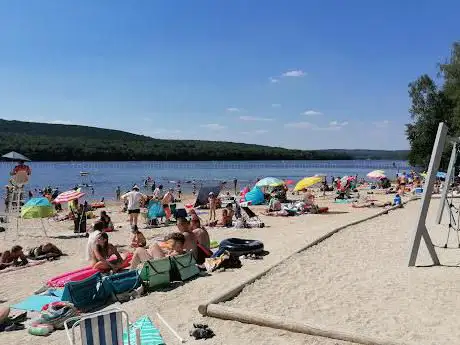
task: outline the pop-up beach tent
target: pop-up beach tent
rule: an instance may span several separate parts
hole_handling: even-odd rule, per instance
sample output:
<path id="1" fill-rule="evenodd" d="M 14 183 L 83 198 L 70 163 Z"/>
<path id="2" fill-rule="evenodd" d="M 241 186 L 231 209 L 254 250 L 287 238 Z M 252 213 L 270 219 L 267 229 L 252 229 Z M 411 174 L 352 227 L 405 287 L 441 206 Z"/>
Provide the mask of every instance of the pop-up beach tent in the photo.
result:
<path id="1" fill-rule="evenodd" d="M 36 197 L 38 198 L 33 198 L 28 201 L 21 209 L 21 216 L 23 219 L 46 218 L 51 216 L 55 213 L 54 209 L 52 205 L 48 199 L 43 197 Z"/>
<path id="2" fill-rule="evenodd" d="M 264 194 L 261 189 L 259 189 L 256 185 L 253 189 L 245 194 L 245 201 L 252 203 L 250 204 L 253 205 L 260 205 L 264 203 Z"/>
<path id="3" fill-rule="evenodd" d="M 211 192 L 217 197 L 219 194 L 221 189 L 221 185 L 220 184 L 218 185 L 202 186 L 198 194 L 194 207 L 202 206 L 207 204 L 208 202 L 209 195 Z"/>

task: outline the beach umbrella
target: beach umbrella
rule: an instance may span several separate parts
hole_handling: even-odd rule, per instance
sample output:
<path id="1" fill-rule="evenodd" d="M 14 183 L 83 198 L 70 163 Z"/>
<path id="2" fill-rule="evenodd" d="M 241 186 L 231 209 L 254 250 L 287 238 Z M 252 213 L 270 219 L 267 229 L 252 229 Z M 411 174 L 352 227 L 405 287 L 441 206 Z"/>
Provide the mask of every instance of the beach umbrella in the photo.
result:
<path id="1" fill-rule="evenodd" d="M 256 186 L 261 188 L 264 187 L 275 187 L 284 185 L 284 181 L 280 179 L 272 177 L 267 177 L 261 180 L 256 183 Z"/>
<path id="2" fill-rule="evenodd" d="M 383 170 L 376 170 L 369 172 L 367 175 L 368 178 L 375 179 L 381 179 L 386 177 Z"/>
<path id="3" fill-rule="evenodd" d="M 78 199 L 86 194 L 84 193 L 79 190 L 70 190 L 72 191 L 67 191 L 60 194 L 56 197 L 53 202 L 56 203 L 64 203 L 69 202 L 73 200 Z"/>
<path id="4" fill-rule="evenodd" d="M 312 177 L 306 177 L 298 182 L 295 187 L 294 189 L 295 191 L 299 191 L 310 187 L 316 184 L 321 182 L 323 180 L 322 177 L 314 176 Z"/>
<path id="5" fill-rule="evenodd" d="M 38 198 L 33 198 L 28 201 L 21 209 L 21 217 L 24 219 L 47 218 L 55 214 L 54 208 L 47 198 L 41 197 L 36 197 Z"/>
<path id="6" fill-rule="evenodd" d="M 30 161 L 30 159 L 23 155 L 19 153 L 13 151 L 3 155 L 2 157 L 5 158 L 15 161 Z"/>
<path id="7" fill-rule="evenodd" d="M 294 181 L 289 179 L 287 180 L 286 180 L 283 182 L 287 185 L 291 185 L 294 184 Z"/>

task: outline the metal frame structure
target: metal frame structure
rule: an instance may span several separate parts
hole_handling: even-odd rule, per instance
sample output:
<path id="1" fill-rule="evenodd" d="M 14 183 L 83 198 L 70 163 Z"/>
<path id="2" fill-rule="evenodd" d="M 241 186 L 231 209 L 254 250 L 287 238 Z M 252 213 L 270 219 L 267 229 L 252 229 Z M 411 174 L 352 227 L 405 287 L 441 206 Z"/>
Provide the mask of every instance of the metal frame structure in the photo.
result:
<path id="1" fill-rule="evenodd" d="M 447 198 L 450 184 L 454 178 L 455 168 L 455 164 L 457 160 L 458 154 L 458 148 L 459 150 L 458 144 L 460 141 L 459 139 L 451 139 L 452 144 L 453 146 L 450 159 L 445 181 L 445 188 L 443 188 L 442 192 L 439 206 L 435 220 L 436 224 L 440 224 L 442 220 L 445 204 L 449 207 L 449 203 Z"/>
<path id="2" fill-rule="evenodd" d="M 416 261 L 419 251 L 421 240 L 423 238 L 434 265 L 440 265 L 440 262 L 436 252 L 432 241 L 427 229 L 426 224 L 427 215 L 432 196 L 433 189 L 442 154 L 447 140 L 448 126 L 444 123 L 440 123 L 438 127 L 437 133 L 433 148 L 428 170 L 425 183 L 423 190 L 423 194 L 415 228 L 413 232 L 411 243 L 411 247 L 408 265 L 410 267 L 416 265 Z M 449 163 L 450 173 L 452 173 L 453 168 Z M 444 190 L 448 189 L 447 185 Z"/>

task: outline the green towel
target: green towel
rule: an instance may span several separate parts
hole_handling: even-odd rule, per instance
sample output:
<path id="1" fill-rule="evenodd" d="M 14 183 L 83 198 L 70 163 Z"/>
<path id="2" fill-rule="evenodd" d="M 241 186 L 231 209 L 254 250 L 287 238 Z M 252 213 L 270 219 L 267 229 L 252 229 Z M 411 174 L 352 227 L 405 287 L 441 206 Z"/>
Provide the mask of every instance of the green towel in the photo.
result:
<path id="1" fill-rule="evenodd" d="M 136 345 L 136 329 L 140 328 L 141 344 L 150 345 L 166 345 L 163 339 L 161 336 L 159 331 L 154 325 L 148 316 L 143 316 L 137 320 L 131 325 L 129 330 L 130 340 L 130 344 L 128 344 L 128 335 L 126 331 L 124 332 L 123 337 L 123 345 Z"/>

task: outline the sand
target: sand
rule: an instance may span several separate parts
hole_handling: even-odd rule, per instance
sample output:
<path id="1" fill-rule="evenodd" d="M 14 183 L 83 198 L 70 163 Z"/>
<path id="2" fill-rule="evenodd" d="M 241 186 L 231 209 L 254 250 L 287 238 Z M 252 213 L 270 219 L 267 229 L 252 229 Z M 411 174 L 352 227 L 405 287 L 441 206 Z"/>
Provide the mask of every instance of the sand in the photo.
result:
<path id="1" fill-rule="evenodd" d="M 310 242 L 337 227 L 379 212 L 381 208 L 369 209 L 352 209 L 350 205 L 334 204 L 327 200 L 318 199 L 320 206 L 331 206 L 331 213 L 324 215 L 307 215 L 285 218 L 262 217 L 268 227 L 261 229 L 208 229 L 212 239 L 219 240 L 230 237 L 238 237 L 262 240 L 270 254 L 262 260 L 243 260 L 243 268 L 221 272 L 194 280 L 167 292 L 154 292 L 149 295 L 121 305 L 134 319 L 143 315 L 149 315 L 158 323 L 154 316 L 157 311 L 185 338 L 192 343 L 196 342 L 187 335 L 194 322 L 207 322 L 218 336 L 205 343 L 233 345 L 250 343 L 255 345 L 280 344 L 322 344 L 329 345 L 345 343 L 233 322 L 201 317 L 197 310 L 198 303 L 215 295 L 223 289 L 243 281 L 306 245 Z M 84 253 L 86 246 L 86 239 L 46 239 L 35 221 L 24 221 L 19 235 L 11 230 L 0 235 L 3 240 L 0 246 L 1 251 L 16 243 L 26 247 L 39 244 L 50 240 L 64 250 L 69 255 L 58 261 L 9 273 L 0 273 L 0 295 L 1 305 L 13 304 L 28 296 L 49 278 L 62 273 L 85 266 Z M 59 331 L 46 338 L 29 336 L 25 331 L 0 334 L 1 343 L 22 344 L 33 341 L 37 345 L 45 344 L 52 345 L 63 344 L 67 342 L 64 331 Z M 115 205 L 108 209 L 118 231 L 110 235 L 111 242 L 123 246 L 129 243 L 130 237 L 127 221 L 127 215 L 119 212 L 119 206 Z M 53 236 L 65 232 L 69 233 L 72 224 L 68 222 L 48 222 L 48 235 Z M 174 227 L 144 230 L 144 233 L 149 239 L 173 231 Z M 171 344 L 177 342 L 165 327 L 159 324 L 160 329 L 167 343 Z M 272 303 L 275 291 L 272 287 L 269 295 L 265 291 L 262 297 L 258 298 L 261 303 Z M 343 250 L 355 251 L 354 246 L 348 241 Z M 333 252 L 329 261 L 334 261 L 334 266 L 340 263 L 332 260 Z M 286 306 L 291 301 L 288 297 Z M 299 279 L 295 276 L 288 279 Z M 392 220 L 391 216 L 383 216 Z M 289 280 L 284 283 L 289 285 Z"/>
<path id="2" fill-rule="evenodd" d="M 409 344 L 456 344 L 460 338 L 460 330 L 455 316 L 460 307 L 457 271 L 460 260 L 460 249 L 453 250 L 437 249 L 442 264 L 458 267 L 423 267 L 407 268 L 408 246 L 415 221 L 414 216 L 419 207 L 419 202 L 414 202 L 388 216 L 382 216 L 349 228 L 337 234 L 315 247 L 296 255 L 271 271 L 268 275 L 249 286 L 235 299 L 226 303 L 226 305 L 297 320 L 334 329 L 376 337 L 390 338 Z M 429 225 L 434 244 L 444 245 L 447 227 Z M 430 260 L 423 244 L 418 265 L 429 265 Z M 433 201 L 430 209 L 428 224 L 432 224 L 438 201 Z M 454 247 L 458 244 L 454 236 L 449 244 Z"/>

